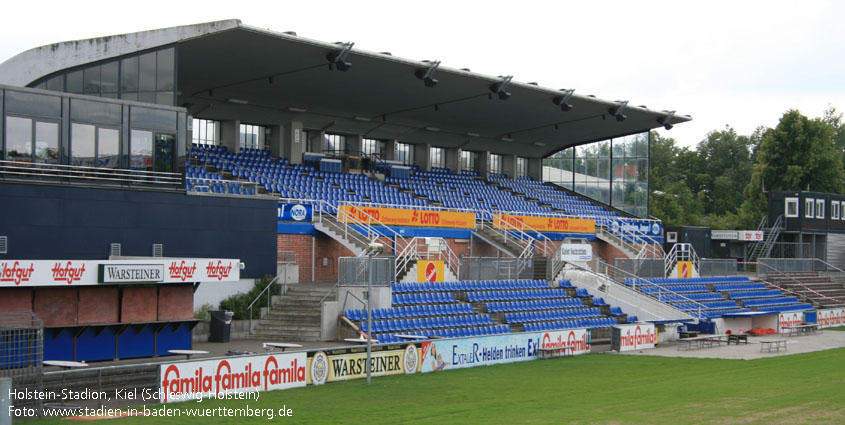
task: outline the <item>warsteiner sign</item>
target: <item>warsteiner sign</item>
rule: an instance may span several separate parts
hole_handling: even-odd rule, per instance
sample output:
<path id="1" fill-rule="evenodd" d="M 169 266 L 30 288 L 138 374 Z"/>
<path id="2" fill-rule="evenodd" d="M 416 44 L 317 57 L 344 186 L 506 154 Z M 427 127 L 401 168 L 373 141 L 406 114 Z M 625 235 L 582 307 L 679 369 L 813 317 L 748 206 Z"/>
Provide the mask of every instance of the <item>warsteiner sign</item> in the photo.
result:
<path id="1" fill-rule="evenodd" d="M 327 352 L 319 351 L 307 360 L 309 372 L 307 378 L 309 384 L 319 385 L 328 382 L 341 381 L 366 377 L 366 348 L 331 350 Z M 413 343 L 402 347 L 389 346 L 389 349 L 382 346 L 374 347 L 371 356 L 371 376 L 384 376 L 402 374 L 412 374 L 419 371 L 419 350 Z"/>
<path id="2" fill-rule="evenodd" d="M 524 229 L 523 224 L 539 232 L 583 233 L 595 233 L 595 221 L 588 219 L 562 218 L 558 217 L 525 216 L 501 214 L 494 214 L 494 227 L 501 229 L 515 228 Z"/>
<path id="3" fill-rule="evenodd" d="M 380 223 L 389 226 L 404 226 L 450 228 L 461 228 L 468 229 L 475 228 L 475 214 L 462 212 L 431 210 L 422 210 L 341 205 L 338 210 L 338 221 L 353 224 L 360 222 L 376 225 Z"/>

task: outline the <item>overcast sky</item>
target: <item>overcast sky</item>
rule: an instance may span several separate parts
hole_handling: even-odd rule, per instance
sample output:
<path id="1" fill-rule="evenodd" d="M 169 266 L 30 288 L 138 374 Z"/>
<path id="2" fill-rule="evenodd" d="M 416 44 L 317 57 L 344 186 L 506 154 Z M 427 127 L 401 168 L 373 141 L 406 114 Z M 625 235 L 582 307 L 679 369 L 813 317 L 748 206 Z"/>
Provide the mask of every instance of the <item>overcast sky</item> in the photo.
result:
<path id="1" fill-rule="evenodd" d="M 774 126 L 785 110 L 794 108 L 811 117 L 820 116 L 829 105 L 845 110 L 845 1 L 582 1 L 489 1 L 467 2 L 430 0 L 404 1 L 207 1 L 199 2 L 159 1 L 121 2 L 109 1 L 7 2 L 0 32 L 0 62 L 33 47 L 58 42 L 233 18 L 241 19 L 244 24 L 279 31 L 295 31 L 301 36 L 326 41 L 354 41 L 355 47 L 372 51 L 387 51 L 404 58 L 440 60 L 445 67 L 464 68 L 490 75 L 513 75 L 515 80 L 553 88 L 575 88 L 577 93 L 613 100 L 625 100 L 654 109 L 669 109 L 693 116 L 693 121 L 661 133 L 694 147 L 710 131 L 730 125 L 742 134 L 750 134 L 758 125 Z"/>

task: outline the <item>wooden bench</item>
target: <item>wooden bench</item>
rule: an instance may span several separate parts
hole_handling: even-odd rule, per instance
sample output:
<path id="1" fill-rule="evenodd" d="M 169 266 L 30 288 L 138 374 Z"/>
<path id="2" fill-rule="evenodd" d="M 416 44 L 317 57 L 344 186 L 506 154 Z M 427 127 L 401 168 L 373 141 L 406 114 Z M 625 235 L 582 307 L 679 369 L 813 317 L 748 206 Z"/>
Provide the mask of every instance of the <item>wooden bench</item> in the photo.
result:
<path id="1" fill-rule="evenodd" d="M 760 340 L 761 348 L 760 352 L 763 352 L 764 348 L 765 348 L 767 352 L 771 352 L 774 347 L 775 351 L 779 352 L 781 345 L 787 352 L 787 347 L 786 340 Z"/>

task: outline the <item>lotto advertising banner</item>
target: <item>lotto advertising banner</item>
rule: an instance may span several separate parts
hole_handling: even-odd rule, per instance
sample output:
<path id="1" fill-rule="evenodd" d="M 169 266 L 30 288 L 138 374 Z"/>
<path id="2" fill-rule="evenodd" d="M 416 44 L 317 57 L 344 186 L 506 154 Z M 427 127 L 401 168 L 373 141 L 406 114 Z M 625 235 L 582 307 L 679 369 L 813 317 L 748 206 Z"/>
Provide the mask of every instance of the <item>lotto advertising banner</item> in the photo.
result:
<path id="1" fill-rule="evenodd" d="M 212 398 L 236 398 L 232 394 L 251 392 L 276 390 L 306 386 L 306 352 L 234 357 L 224 359 L 174 363 L 161 365 L 158 398 L 160 402 L 165 403 Z"/>
<path id="2" fill-rule="evenodd" d="M 143 260 L 117 260 L 95 261 L 59 260 L 12 260 L 0 261 L 0 287 L 67 286 L 86 286 L 102 284 L 141 283 L 169 283 L 211 281 L 238 281 L 240 277 L 240 261 L 236 259 L 200 259 L 196 258 L 174 259 L 151 258 Z"/>
<path id="3" fill-rule="evenodd" d="M 516 334 L 441 340 L 423 341 L 421 347 L 421 371 L 425 373 L 453 369 L 532 360 L 536 359 L 536 352 L 540 342 L 541 333 L 521 333 Z"/>
<path id="4" fill-rule="evenodd" d="M 408 226 L 470 229 L 475 227 L 475 213 L 470 213 L 447 211 L 437 211 L 406 209 L 371 207 L 363 207 L 348 205 L 340 205 L 338 213 L 339 222 L 369 222 L 373 224 L 379 224 L 371 219 L 374 219 L 387 226 Z"/>
<path id="5" fill-rule="evenodd" d="M 540 343 L 540 347 L 544 349 L 549 349 L 570 348 L 572 355 L 588 354 L 591 348 L 590 343 L 590 338 L 591 334 L 589 329 L 573 329 L 565 331 L 552 331 L 541 333 Z"/>
<path id="6" fill-rule="evenodd" d="M 845 308 L 841 308 L 837 309 L 817 310 L 817 323 L 820 328 L 836 327 L 845 325 Z"/>
<path id="7" fill-rule="evenodd" d="M 595 220 L 551 217 L 509 215 L 505 214 L 494 214 L 494 227 L 499 229 L 522 228 L 520 224 L 524 224 L 532 229 L 541 232 L 582 233 L 595 233 Z"/>
<path id="8" fill-rule="evenodd" d="M 312 205 L 302 204 L 280 203 L 279 202 L 277 210 L 277 220 L 280 221 L 307 222 L 312 222 Z"/>
<path id="9" fill-rule="evenodd" d="M 444 264 L 444 260 L 435 260 L 431 261 L 427 260 L 419 260 L 417 263 L 417 282 L 441 282 L 445 280 Z"/>
<path id="10" fill-rule="evenodd" d="M 653 324 L 634 324 L 630 325 L 620 325 L 614 326 L 614 329 L 618 329 L 620 338 L 618 347 L 620 352 L 625 351 L 648 349 L 654 348 L 658 340 L 656 328 Z"/>
<path id="11" fill-rule="evenodd" d="M 319 385 L 329 382 L 366 378 L 366 347 L 359 348 L 319 351 L 312 353 L 307 362 L 308 373 L 306 378 L 308 384 Z M 371 356 L 371 373 L 372 377 L 404 374 L 412 374 L 419 371 L 419 348 L 413 344 L 408 344 L 404 346 L 373 346 Z"/>

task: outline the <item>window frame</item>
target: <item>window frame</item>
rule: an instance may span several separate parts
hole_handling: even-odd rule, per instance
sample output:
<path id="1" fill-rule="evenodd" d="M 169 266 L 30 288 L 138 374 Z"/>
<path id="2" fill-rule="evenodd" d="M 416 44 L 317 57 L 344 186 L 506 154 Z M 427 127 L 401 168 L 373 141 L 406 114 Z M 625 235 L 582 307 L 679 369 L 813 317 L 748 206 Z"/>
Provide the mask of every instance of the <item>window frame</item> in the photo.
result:
<path id="1" fill-rule="evenodd" d="M 832 200 L 831 203 L 831 219 L 834 220 L 839 220 L 841 216 L 841 205 L 840 201 L 836 200 Z"/>
<path id="2" fill-rule="evenodd" d="M 28 155 L 29 163 L 56 164 L 61 164 L 62 158 L 61 148 L 62 128 L 62 123 L 61 119 L 57 119 L 38 116 L 25 115 L 9 113 L 3 116 L 3 132 L 2 137 L 3 144 L 1 149 L 2 155 L 1 160 L 24 162 L 19 159 L 9 159 L 8 138 L 8 118 L 13 118 L 25 120 L 29 120 L 29 151 Z M 55 125 L 57 130 L 56 134 L 57 138 L 56 143 L 56 158 L 54 162 L 46 161 L 41 161 L 37 155 L 38 123 Z"/>
<path id="3" fill-rule="evenodd" d="M 784 216 L 787 218 L 798 218 L 800 215 L 799 202 L 799 198 L 795 197 L 784 198 Z M 794 212 L 790 214 L 790 204 L 794 205 Z"/>
<path id="4" fill-rule="evenodd" d="M 813 198 L 805 198 L 804 218 L 813 218 L 815 217 L 814 213 L 815 199 Z"/>
<path id="5" fill-rule="evenodd" d="M 825 219 L 826 199 L 821 198 L 823 199 L 816 199 L 815 202 L 815 217 L 818 219 Z"/>

